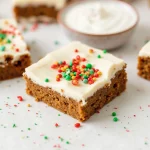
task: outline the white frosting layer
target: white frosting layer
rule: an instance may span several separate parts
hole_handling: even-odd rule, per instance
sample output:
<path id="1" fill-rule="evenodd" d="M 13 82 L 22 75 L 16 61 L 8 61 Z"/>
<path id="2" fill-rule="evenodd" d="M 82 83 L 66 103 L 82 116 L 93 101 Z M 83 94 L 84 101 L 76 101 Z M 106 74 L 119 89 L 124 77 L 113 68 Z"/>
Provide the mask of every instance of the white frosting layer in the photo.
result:
<path id="1" fill-rule="evenodd" d="M 53 18 L 51 18 L 47 16 L 32 16 L 27 18 L 25 17 L 19 17 L 19 21 L 22 22 L 29 22 L 33 23 L 38 22 L 49 22 L 47 23 L 52 22 L 56 20 Z"/>
<path id="2" fill-rule="evenodd" d="M 141 50 L 139 53 L 139 56 L 150 57 L 150 40 Z"/>
<path id="3" fill-rule="evenodd" d="M 67 0 L 13 0 L 14 5 L 16 6 L 16 5 L 20 7 L 25 7 L 29 5 L 37 6 L 40 5 L 53 6 L 57 9 L 60 9 L 64 7 L 66 3 Z"/>
<path id="4" fill-rule="evenodd" d="M 12 19 L 1 19 L 0 22 L 0 35 L 3 34 L 5 35 L 5 38 L 2 40 L 0 37 L 0 63 L 5 63 L 5 57 L 6 55 L 10 55 L 14 57 L 13 58 L 12 62 L 16 61 L 20 59 L 20 56 L 25 55 L 30 55 L 29 50 L 28 52 L 27 46 L 20 32 L 17 28 L 17 23 Z M 6 42 L 9 40 L 10 40 L 10 42 Z M 1 49 L 4 47 L 4 50 Z M 14 38 L 13 36 L 14 34 Z M 12 33 L 9 33 L 10 32 Z"/>
<path id="5" fill-rule="evenodd" d="M 50 52 L 47 56 L 36 63 L 27 68 L 26 67 L 25 75 L 37 84 L 42 86 L 51 88 L 55 91 L 68 98 L 73 98 L 74 100 L 81 101 L 82 99 L 83 105 L 86 103 L 86 99 L 94 94 L 97 90 L 101 88 L 108 83 L 110 83 L 112 78 L 114 77 L 115 73 L 122 69 L 125 65 L 124 61 L 110 54 L 104 54 L 103 51 L 90 47 L 79 42 L 72 42 L 72 43 L 56 51 Z M 94 84 L 91 85 L 83 83 L 84 82 L 80 81 L 79 86 L 74 86 L 71 81 L 68 81 L 62 78 L 60 82 L 56 82 L 56 75 L 58 74 L 57 70 L 51 68 L 50 66 L 56 62 L 64 61 L 64 60 L 68 63 L 74 58 L 78 55 L 87 59 L 87 61 L 83 64 L 91 63 L 94 67 L 94 68 L 98 69 L 102 72 L 102 76 L 98 78 L 97 79 Z M 95 52 L 91 54 L 88 50 L 92 48 Z M 80 51 L 77 53 L 73 52 L 76 48 Z M 51 81 L 49 82 L 45 82 L 46 77 L 47 78 Z M 97 54 L 102 56 L 102 58 L 97 58 Z M 64 90 L 62 93 L 62 89 Z"/>
<path id="6" fill-rule="evenodd" d="M 127 5 L 121 2 L 117 1 L 109 1 L 103 0 L 105 1 L 88 1 L 82 2 L 77 5 L 73 7 L 69 7 L 66 13 L 65 18 L 66 24 L 70 27 L 76 30 L 84 33 L 93 34 L 110 34 L 118 32 L 123 31 L 131 27 L 135 24 L 137 20 L 137 16 L 134 10 L 130 7 Z"/>

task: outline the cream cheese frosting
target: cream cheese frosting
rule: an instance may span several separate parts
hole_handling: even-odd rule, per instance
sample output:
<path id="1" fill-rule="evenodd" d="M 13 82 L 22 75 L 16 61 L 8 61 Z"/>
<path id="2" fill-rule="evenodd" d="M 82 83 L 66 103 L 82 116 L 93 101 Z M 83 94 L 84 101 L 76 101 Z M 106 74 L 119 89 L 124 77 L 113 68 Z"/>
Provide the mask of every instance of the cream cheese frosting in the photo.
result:
<path id="1" fill-rule="evenodd" d="M 117 58 L 109 53 L 105 53 L 101 50 L 96 49 L 92 47 L 85 45 L 79 42 L 73 42 L 66 46 L 50 53 L 45 57 L 36 63 L 25 69 L 25 75 L 29 78 L 35 83 L 39 85 L 44 87 L 48 87 L 64 96 L 68 98 L 72 98 L 77 101 L 82 101 L 83 106 L 86 102 L 87 98 L 91 96 L 99 89 L 106 85 L 111 83 L 111 80 L 119 70 L 122 70 L 125 65 L 125 62 L 121 59 Z M 70 82 L 72 81 L 67 81 L 63 79 L 59 82 L 56 81 L 56 77 L 58 73 L 56 70 L 51 68 L 50 66 L 55 62 L 65 61 L 68 63 L 74 58 L 78 55 L 82 56 L 80 57 L 86 58 L 86 62 L 83 62 L 83 64 L 90 63 L 96 68 L 99 69 L 102 74 L 92 85 L 86 84 L 81 81 L 79 82 L 79 86 L 75 86 Z M 90 49 L 94 50 L 94 53 L 89 53 Z M 75 53 L 75 49 L 77 49 L 79 53 Z M 49 81 L 50 82 L 45 82 L 46 77 Z M 101 55 L 101 58 L 96 57 Z M 63 93 L 62 91 L 63 88 Z"/>
<path id="2" fill-rule="evenodd" d="M 64 7 L 67 1 L 68 0 L 13 0 L 13 4 L 18 6 L 21 7 L 25 7 L 29 5 L 33 5 L 36 6 L 40 5 L 53 6 L 57 9 L 59 10 L 60 9 Z"/>
<path id="3" fill-rule="evenodd" d="M 94 34 L 111 34 L 119 32 L 124 31 L 132 27 L 137 21 L 137 15 L 133 9 L 126 4 L 123 3 L 118 1 L 103 0 L 101 1 L 95 0 L 93 1 L 87 1 L 79 3 L 80 4 L 73 5 L 69 7 L 68 8 L 66 12 L 65 19 L 66 24 L 71 28 L 83 33 Z"/>
<path id="4" fill-rule="evenodd" d="M 9 56 L 8 55 L 13 57 L 12 62 L 16 61 L 20 59 L 20 56 L 25 55 L 30 55 L 30 54 L 27 48 L 27 45 L 24 40 L 20 32 L 17 27 L 17 23 L 12 19 L 0 19 L 0 63 L 5 63 L 5 56 Z"/>
<path id="5" fill-rule="evenodd" d="M 22 22 L 26 22 L 24 23 L 29 22 L 33 23 L 38 22 L 53 22 L 54 20 L 55 19 L 47 16 L 32 16 L 27 18 L 25 17 L 19 17 L 19 21 Z"/>
<path id="6" fill-rule="evenodd" d="M 140 50 L 139 55 L 139 56 L 148 57 L 150 57 L 150 41 Z"/>

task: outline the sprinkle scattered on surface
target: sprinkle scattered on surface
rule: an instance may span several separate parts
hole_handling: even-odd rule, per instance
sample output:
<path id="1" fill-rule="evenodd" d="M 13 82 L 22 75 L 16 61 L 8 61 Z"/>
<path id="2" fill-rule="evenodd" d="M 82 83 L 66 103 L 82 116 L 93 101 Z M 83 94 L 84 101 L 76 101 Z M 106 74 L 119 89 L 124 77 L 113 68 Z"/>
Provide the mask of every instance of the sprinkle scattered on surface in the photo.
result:
<path id="1" fill-rule="evenodd" d="M 59 127 L 59 124 L 57 123 L 55 123 L 55 127 Z"/>
<path id="2" fill-rule="evenodd" d="M 44 139 L 47 140 L 49 138 L 46 136 L 44 136 Z"/>
<path id="3" fill-rule="evenodd" d="M 114 117 L 113 120 L 114 122 L 118 122 L 119 119 L 116 117 Z"/>
<path id="4" fill-rule="evenodd" d="M 13 124 L 13 128 L 17 127 L 16 126 L 16 124 Z"/>
<path id="5" fill-rule="evenodd" d="M 116 112 L 112 112 L 112 116 L 116 116 L 117 115 Z"/>
<path id="6" fill-rule="evenodd" d="M 79 123 L 77 123 L 74 125 L 76 128 L 80 128 L 81 126 L 81 124 Z"/>

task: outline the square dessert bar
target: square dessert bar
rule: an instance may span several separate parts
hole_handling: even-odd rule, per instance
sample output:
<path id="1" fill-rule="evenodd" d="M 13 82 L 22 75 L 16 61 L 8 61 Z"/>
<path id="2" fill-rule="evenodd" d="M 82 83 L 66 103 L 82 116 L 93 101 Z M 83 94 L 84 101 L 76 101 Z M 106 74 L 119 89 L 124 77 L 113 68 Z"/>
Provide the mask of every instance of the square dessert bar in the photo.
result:
<path id="1" fill-rule="evenodd" d="M 138 60 L 138 75 L 148 80 L 150 80 L 150 42 L 148 42 L 141 50 L 139 53 Z"/>
<path id="2" fill-rule="evenodd" d="M 49 22 L 55 19 L 59 10 L 63 8 L 68 2 L 73 1 L 71 0 L 13 0 L 13 9 L 15 17 L 17 21 L 28 20 L 32 22 L 38 21 L 41 22 Z"/>
<path id="3" fill-rule="evenodd" d="M 25 68 L 29 66 L 31 62 L 30 58 L 30 54 L 27 46 L 19 30 L 18 30 L 16 22 L 12 19 L 0 19 L 0 80 L 10 79 L 15 77 L 22 76 L 23 71 L 24 73 Z"/>
<path id="4" fill-rule="evenodd" d="M 60 49 L 52 52 L 38 62 L 25 69 L 24 78 L 26 80 L 27 88 L 26 90 L 28 94 L 34 96 L 37 101 L 42 101 L 49 105 L 81 121 L 85 121 L 99 109 L 109 102 L 121 93 L 126 89 L 127 75 L 125 70 L 126 66 L 124 61 L 106 52 L 106 50 L 102 51 L 83 44 L 79 42 L 73 42 L 67 46 Z"/>

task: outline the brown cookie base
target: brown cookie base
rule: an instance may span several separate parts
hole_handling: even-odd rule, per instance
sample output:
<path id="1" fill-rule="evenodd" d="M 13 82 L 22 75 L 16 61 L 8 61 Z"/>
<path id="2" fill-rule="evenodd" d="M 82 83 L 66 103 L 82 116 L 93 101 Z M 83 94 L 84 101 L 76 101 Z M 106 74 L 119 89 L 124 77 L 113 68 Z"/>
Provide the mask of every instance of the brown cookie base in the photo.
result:
<path id="1" fill-rule="evenodd" d="M 82 102 L 78 102 L 75 100 L 71 98 L 67 98 L 63 96 L 49 88 L 43 87 L 34 83 L 34 82 L 25 75 L 24 74 L 24 78 L 26 81 L 27 88 L 26 91 L 29 95 L 31 95 L 35 97 L 36 101 L 42 101 L 51 106 L 79 120 L 79 121 L 83 121 L 87 120 L 91 116 L 99 109 L 116 97 L 126 89 L 127 75 L 125 71 L 125 68 L 121 69 L 123 70 L 117 72 L 115 76 L 111 81 L 111 84 L 109 85 L 104 85 L 106 86 L 100 89 L 92 96 L 87 99 L 87 104 L 82 106 Z"/>
<path id="2" fill-rule="evenodd" d="M 12 63 L 11 62 L 12 58 L 13 60 L 12 56 L 7 55 L 5 58 L 5 64 L 0 64 L 0 81 L 2 80 L 11 79 L 13 78 L 22 76 L 23 72 L 24 72 L 26 67 L 28 67 L 31 63 L 30 57 L 29 55 L 25 55 L 21 56 L 19 60 Z"/>
<path id="3" fill-rule="evenodd" d="M 138 57 L 138 75 L 142 77 L 143 78 L 144 78 L 148 80 L 150 80 L 150 57 Z"/>
<path id="4" fill-rule="evenodd" d="M 43 22 L 38 19 L 39 15 L 40 17 L 42 16 L 50 18 L 50 21 L 54 20 L 55 19 L 56 19 L 58 11 L 60 11 L 55 8 L 56 7 L 48 7 L 47 5 L 43 5 L 35 6 L 29 5 L 25 7 L 15 6 L 14 6 L 13 10 L 16 20 L 19 21 L 20 21 L 22 17 L 23 18 L 30 19 L 28 18 L 33 17 L 37 18 L 38 23 L 39 22 Z M 71 2 L 72 1 L 74 0 L 68 0 L 67 3 Z"/>

